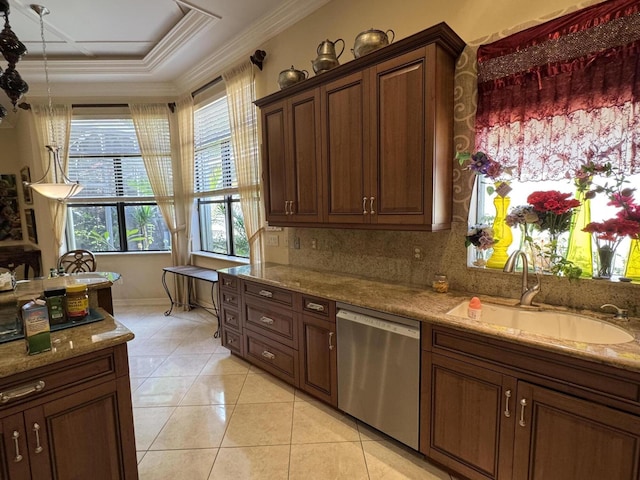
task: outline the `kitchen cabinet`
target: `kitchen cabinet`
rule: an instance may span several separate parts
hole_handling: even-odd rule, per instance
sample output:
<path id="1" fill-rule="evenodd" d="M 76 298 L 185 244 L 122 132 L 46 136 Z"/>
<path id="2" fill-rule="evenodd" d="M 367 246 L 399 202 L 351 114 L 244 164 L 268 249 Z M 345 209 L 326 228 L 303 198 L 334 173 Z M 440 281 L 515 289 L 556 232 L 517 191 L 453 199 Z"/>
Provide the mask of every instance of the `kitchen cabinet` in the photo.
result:
<path id="1" fill-rule="evenodd" d="M 263 170 L 265 190 L 265 202 L 267 217 L 273 224 L 281 222 L 318 223 L 322 221 L 322 194 L 321 190 L 322 182 L 320 156 L 320 116 L 319 89 L 313 89 L 269 106 L 262 111 L 263 138 Z"/>
<path id="2" fill-rule="evenodd" d="M 239 356 L 243 356 L 243 347 L 244 341 L 242 335 L 242 324 L 240 314 L 240 281 L 237 277 L 221 273 L 219 273 L 219 318 L 221 330 L 221 344 Z"/>
<path id="3" fill-rule="evenodd" d="M 638 480 L 640 476 L 640 423 L 638 389 L 640 382 L 637 378 L 619 378 L 619 372 L 599 366 L 591 368 L 581 361 L 567 361 L 533 349 L 513 347 L 493 339 L 486 344 L 474 336 L 434 326 L 423 354 L 422 414 L 421 451 L 429 457 L 471 479 L 583 480 L 587 479 Z M 613 396 L 614 391 L 628 397 L 626 402 Z"/>
<path id="4" fill-rule="evenodd" d="M 451 215 L 453 140 L 453 82 L 455 59 L 465 44 L 446 25 L 441 24 L 257 101 L 262 111 L 263 165 L 267 219 L 271 225 L 305 225 L 336 227 L 429 230 L 450 229 Z M 306 210 L 291 184 L 307 185 Z M 309 178 L 305 183 L 296 177 L 304 164 L 312 165 L 308 169 Z"/>
<path id="5" fill-rule="evenodd" d="M 301 374 L 300 383 L 301 389 L 337 408 L 337 363 L 335 302 L 315 297 L 303 295 L 302 300 L 302 313 L 300 319 L 300 345 L 299 349 Z"/>
<path id="6" fill-rule="evenodd" d="M 2 466 L 0 478 L 11 480 L 91 478 L 109 480 L 138 478 L 126 348 L 123 344 L 112 348 L 60 362 L 1 380 L 3 405 L 0 409 L 0 431 L 2 438 Z"/>

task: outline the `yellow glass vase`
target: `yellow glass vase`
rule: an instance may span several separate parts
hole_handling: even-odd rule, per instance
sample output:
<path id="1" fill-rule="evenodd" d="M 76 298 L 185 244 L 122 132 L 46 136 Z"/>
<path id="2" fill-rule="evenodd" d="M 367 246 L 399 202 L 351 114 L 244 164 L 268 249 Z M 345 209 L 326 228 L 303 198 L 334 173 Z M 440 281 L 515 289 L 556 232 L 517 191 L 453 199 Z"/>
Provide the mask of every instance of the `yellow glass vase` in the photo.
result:
<path id="1" fill-rule="evenodd" d="M 582 230 L 590 221 L 590 200 L 585 198 L 586 192 L 578 192 L 575 198 L 581 202 L 581 206 L 576 209 L 572 219 L 569 237 L 568 248 L 566 258 L 582 269 L 581 277 L 586 278 L 591 278 L 593 274 L 593 255 L 591 234 Z"/>
<path id="2" fill-rule="evenodd" d="M 629 278 L 634 281 L 640 281 L 640 238 L 636 239 L 632 239 L 628 256 L 627 263 L 625 271 L 625 277 Z"/>
<path id="3" fill-rule="evenodd" d="M 497 195 L 493 201 L 496 211 L 495 219 L 492 227 L 494 231 L 494 237 L 497 241 L 493 248 L 493 252 L 486 265 L 489 268 L 503 269 L 508 257 L 507 251 L 513 240 L 511 229 L 505 222 L 508 208 L 510 204 L 510 197 Z"/>

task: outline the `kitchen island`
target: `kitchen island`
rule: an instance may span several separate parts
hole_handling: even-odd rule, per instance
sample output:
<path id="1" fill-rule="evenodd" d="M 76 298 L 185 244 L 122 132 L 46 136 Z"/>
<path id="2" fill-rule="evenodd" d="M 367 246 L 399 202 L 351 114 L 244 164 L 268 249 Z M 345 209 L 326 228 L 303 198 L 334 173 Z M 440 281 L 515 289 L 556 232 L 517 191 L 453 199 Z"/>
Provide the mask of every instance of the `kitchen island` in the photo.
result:
<path id="1" fill-rule="evenodd" d="M 31 356 L 27 355 L 24 340 L 17 340 L 0 345 L 0 435 L 2 439 L 0 462 L 9 479 L 89 478 L 105 480 L 138 479 L 127 350 L 126 343 L 134 338 L 134 334 L 104 310 L 97 308 L 104 320 L 51 333 L 52 350 Z"/>
<path id="2" fill-rule="evenodd" d="M 614 319 L 613 314 L 542 305 L 539 310 L 587 317 L 585 323 L 596 319 L 628 333 L 621 342 L 574 341 L 560 335 L 544 335 L 447 313 L 475 296 L 470 292 L 435 293 L 430 287 L 385 282 L 343 274 L 272 264 L 260 264 L 219 270 L 222 342 L 235 354 L 339 409 L 340 403 L 335 401 L 342 366 L 335 354 L 341 343 L 338 309 L 353 306 L 420 321 L 420 437 L 418 450 L 431 460 L 467 478 L 477 480 L 560 478 L 564 480 L 602 479 L 633 480 L 640 478 L 640 319 Z M 482 302 L 516 308 L 517 300 L 479 295 Z M 377 401 L 358 392 L 362 402 Z M 359 382 L 353 382 L 348 389 L 359 390 Z"/>

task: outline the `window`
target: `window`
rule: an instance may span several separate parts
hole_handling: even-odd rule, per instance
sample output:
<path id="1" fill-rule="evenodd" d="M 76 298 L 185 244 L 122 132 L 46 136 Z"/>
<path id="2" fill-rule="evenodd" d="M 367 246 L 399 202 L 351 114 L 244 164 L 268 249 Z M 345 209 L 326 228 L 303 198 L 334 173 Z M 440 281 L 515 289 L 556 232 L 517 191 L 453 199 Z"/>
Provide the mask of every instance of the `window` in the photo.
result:
<path id="1" fill-rule="evenodd" d="M 226 97 L 223 97 L 195 111 L 194 120 L 195 154 L 195 169 L 194 176 L 198 210 L 201 250 L 214 253 L 243 257 L 249 257 L 249 246 L 244 227 L 244 221 L 241 208 L 234 162 L 228 111 Z"/>
<path id="2" fill-rule="evenodd" d="M 114 119 L 73 119 L 71 123 L 69 154 L 69 176 L 83 185 L 83 190 L 69 202 L 67 221 L 67 241 L 70 249 L 86 249 L 96 252 L 170 250 L 170 234 L 155 202 L 141 155 L 133 123 L 130 118 Z"/>

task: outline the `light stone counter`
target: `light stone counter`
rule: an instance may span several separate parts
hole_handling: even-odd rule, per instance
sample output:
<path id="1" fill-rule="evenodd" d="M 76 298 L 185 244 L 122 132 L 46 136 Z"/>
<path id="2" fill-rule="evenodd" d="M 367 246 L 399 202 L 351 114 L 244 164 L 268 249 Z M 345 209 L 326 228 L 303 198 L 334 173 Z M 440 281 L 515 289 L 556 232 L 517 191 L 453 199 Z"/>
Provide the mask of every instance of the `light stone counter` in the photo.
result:
<path id="1" fill-rule="evenodd" d="M 92 323 L 58 331 L 51 334 L 53 350 L 34 355 L 27 355 L 25 341 L 22 339 L 0 344 L 0 379 L 14 374 L 33 369 L 74 357 L 100 350 L 130 341 L 134 338 L 134 334 L 102 309 L 97 309 L 106 319 Z"/>
<path id="2" fill-rule="evenodd" d="M 632 333 L 636 337 L 633 341 L 616 345 L 590 344 L 556 339 L 515 329 L 453 316 L 445 313 L 462 302 L 469 300 L 474 294 L 467 292 L 450 292 L 446 294 L 435 293 L 431 288 L 382 282 L 365 278 L 275 264 L 258 264 L 218 270 L 238 277 L 350 304 L 437 324 L 499 338 L 517 343 L 526 344 L 550 351 L 618 367 L 640 373 L 640 319 L 633 318 L 629 321 L 617 321 L 612 318 L 613 314 L 571 309 L 543 304 L 544 309 L 563 310 L 609 321 Z M 512 306 L 518 304 L 518 299 L 511 299 L 479 295 L 480 301 Z M 520 282 L 520 276 L 514 276 L 514 282 Z"/>

